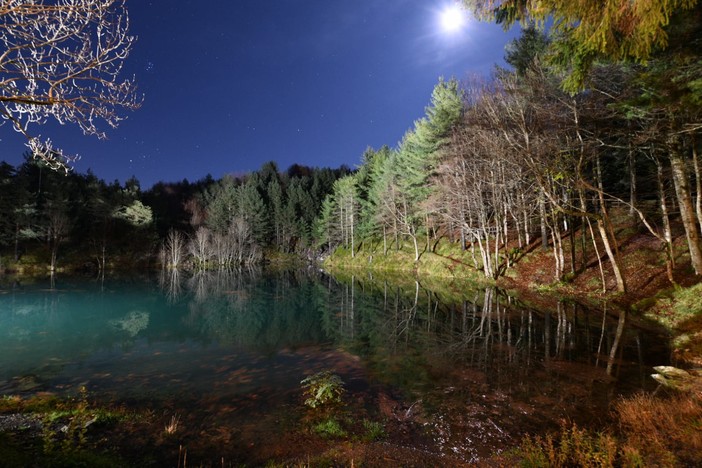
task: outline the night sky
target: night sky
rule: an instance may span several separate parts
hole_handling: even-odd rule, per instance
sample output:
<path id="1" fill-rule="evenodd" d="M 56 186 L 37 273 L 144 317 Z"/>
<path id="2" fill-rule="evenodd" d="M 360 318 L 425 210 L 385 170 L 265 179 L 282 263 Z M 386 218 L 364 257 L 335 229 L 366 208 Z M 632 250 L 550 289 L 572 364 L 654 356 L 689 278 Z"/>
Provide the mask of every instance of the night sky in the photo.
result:
<path id="1" fill-rule="evenodd" d="M 135 75 L 145 99 L 141 109 L 131 112 L 117 130 L 108 129 L 108 140 L 82 135 L 76 127 L 50 124 L 30 129 L 35 134 L 50 138 L 68 154 L 79 154 L 81 158 L 74 166 L 80 173 L 90 168 L 99 177 L 109 181 L 137 176 L 145 189 L 158 181 L 198 180 L 208 174 L 216 178 L 228 173 L 242 173 L 258 169 L 266 161 L 275 160 L 282 171 L 294 163 L 312 166 L 357 166 L 366 147 L 395 146 L 414 121 L 422 116 L 439 77 L 466 79 L 476 75 L 488 76 L 497 64 L 503 64 L 504 45 L 518 34 L 516 30 L 506 33 L 499 26 L 470 19 L 459 31 L 448 32 L 441 25 L 441 10 L 452 3 L 448 0 L 279 0 L 145 1 L 128 1 L 132 33 L 139 38 L 125 66 L 125 76 Z M 0 157 L 13 165 L 20 163 L 26 148 L 22 139 L 7 124 L 0 127 Z"/>

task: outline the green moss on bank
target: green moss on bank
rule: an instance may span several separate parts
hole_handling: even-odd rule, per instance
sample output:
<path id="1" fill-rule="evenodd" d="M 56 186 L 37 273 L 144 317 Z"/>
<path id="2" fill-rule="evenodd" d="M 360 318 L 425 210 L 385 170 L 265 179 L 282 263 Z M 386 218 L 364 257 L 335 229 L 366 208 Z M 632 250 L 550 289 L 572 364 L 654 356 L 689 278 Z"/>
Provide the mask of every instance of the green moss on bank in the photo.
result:
<path id="1" fill-rule="evenodd" d="M 352 254 L 351 250 L 346 248 L 338 248 L 328 257 L 324 261 L 324 266 L 332 271 L 345 270 L 361 270 L 408 275 L 415 275 L 425 278 L 459 278 L 481 285 L 494 284 L 494 280 L 485 277 L 479 265 L 475 263 L 470 251 L 463 251 L 455 244 L 441 239 L 427 249 L 426 245 L 421 253 L 418 261 L 414 262 L 414 250 L 410 244 L 404 244 L 398 249 L 392 248 L 384 252 L 382 246 L 375 244 L 363 244 Z"/>
<path id="2" fill-rule="evenodd" d="M 670 330 L 672 337 L 672 344 L 677 360 L 686 362 L 695 366 L 702 366 L 702 283 L 697 284 L 687 288 L 677 287 L 662 291 L 653 298 L 645 299 L 636 304 L 635 308 L 645 311 L 646 316 L 660 323 Z"/>
<path id="3" fill-rule="evenodd" d="M 637 304 L 637 307 L 648 309 L 646 313 L 650 318 L 654 319 L 673 331 L 684 326 L 687 322 L 698 319 L 702 316 L 702 282 L 693 286 L 686 288 L 679 287 L 670 289 L 662 292 L 650 300 L 644 300 Z"/>

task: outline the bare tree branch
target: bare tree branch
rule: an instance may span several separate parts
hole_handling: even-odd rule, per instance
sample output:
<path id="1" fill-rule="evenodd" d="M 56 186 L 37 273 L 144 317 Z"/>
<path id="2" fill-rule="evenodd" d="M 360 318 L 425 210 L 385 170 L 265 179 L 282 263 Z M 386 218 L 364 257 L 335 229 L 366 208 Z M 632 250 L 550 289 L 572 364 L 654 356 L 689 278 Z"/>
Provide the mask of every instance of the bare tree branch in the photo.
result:
<path id="1" fill-rule="evenodd" d="M 124 109 L 134 110 L 140 107 L 142 98 L 137 93 L 135 80 L 120 78 L 124 62 L 136 38 L 128 34 L 129 22 L 125 0 L 65 0 L 49 1 L 5 0 L 0 7 L 0 125 L 9 122 L 12 127 L 28 139 L 27 145 L 36 158 L 43 159 L 52 169 L 68 171 L 75 157 L 66 156 L 62 150 L 54 148 L 50 140 L 42 140 L 30 132 L 31 126 L 44 124 L 50 117 L 61 124 L 76 124 L 85 134 L 106 138 L 100 124 L 115 128 L 124 117 L 120 112 Z"/>

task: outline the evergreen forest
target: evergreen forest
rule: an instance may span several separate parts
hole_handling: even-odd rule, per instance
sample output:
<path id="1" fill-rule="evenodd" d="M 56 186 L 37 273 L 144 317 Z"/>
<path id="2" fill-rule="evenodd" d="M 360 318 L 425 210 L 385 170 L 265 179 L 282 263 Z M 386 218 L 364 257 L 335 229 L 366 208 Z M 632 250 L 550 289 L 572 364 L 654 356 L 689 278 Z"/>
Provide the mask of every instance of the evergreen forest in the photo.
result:
<path id="1" fill-rule="evenodd" d="M 531 244 L 539 243 L 553 255 L 552 280 L 571 278 L 586 267 L 588 255 L 595 251 L 601 272 L 605 267 L 615 275 L 617 291 L 627 291 L 627 279 L 622 269 L 611 211 L 626 212 L 638 229 L 659 239 L 672 282 L 677 260 L 689 261 L 695 275 L 702 274 L 702 177 L 699 160 L 700 107 L 702 103 L 701 13 L 698 7 L 689 14 L 677 16 L 670 25 L 667 50 L 652 53 L 646 62 L 618 59 L 592 61 L 579 88 L 568 87 L 573 71 L 558 63 L 551 37 L 535 27 L 528 27 L 506 49 L 507 68 L 497 67 L 490 78 L 440 79 L 430 97 L 424 116 L 416 121 L 396 145 L 366 149 L 357 168 L 317 168 L 294 165 L 282 172 L 273 161 L 246 175 L 158 184 L 144 191 L 136 179 L 108 184 L 91 174 L 52 172 L 45 161 L 28 155 L 20 167 L 1 165 L 0 182 L 3 186 L 0 233 L 3 267 L 9 270 L 79 268 L 102 270 L 135 265 L 201 269 L 229 268 L 271 260 L 282 254 L 319 260 L 341 248 L 353 258 L 361 252 L 370 259 L 402 248 L 415 263 L 441 241 L 469 254 L 473 270 L 492 280 L 504 275 Z M 682 256 L 674 250 L 675 225 L 683 229 L 687 245 Z"/>

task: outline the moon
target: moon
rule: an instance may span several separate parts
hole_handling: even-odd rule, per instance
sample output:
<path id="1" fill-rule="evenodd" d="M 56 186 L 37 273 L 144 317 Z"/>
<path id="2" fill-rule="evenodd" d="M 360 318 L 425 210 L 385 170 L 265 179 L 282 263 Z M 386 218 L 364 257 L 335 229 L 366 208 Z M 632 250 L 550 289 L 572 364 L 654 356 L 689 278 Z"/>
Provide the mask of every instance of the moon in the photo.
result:
<path id="1" fill-rule="evenodd" d="M 440 22 L 443 30 L 450 33 L 459 31 L 466 22 L 466 18 L 464 10 L 458 4 L 454 4 L 446 7 L 440 14 Z"/>

